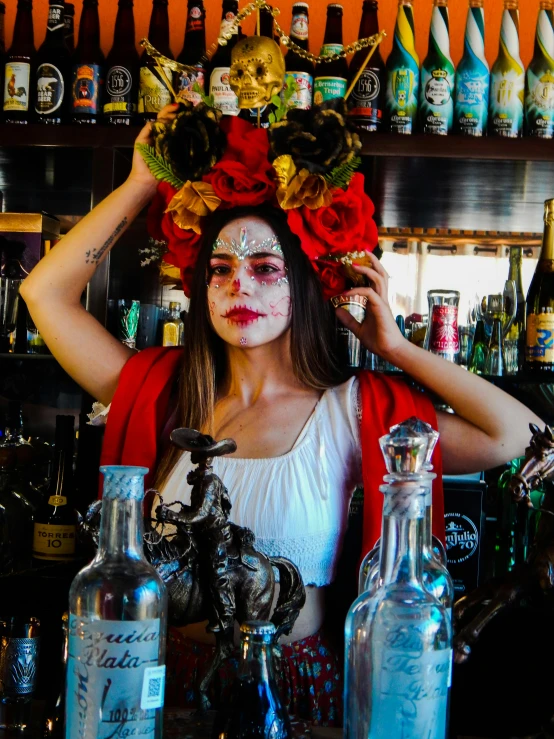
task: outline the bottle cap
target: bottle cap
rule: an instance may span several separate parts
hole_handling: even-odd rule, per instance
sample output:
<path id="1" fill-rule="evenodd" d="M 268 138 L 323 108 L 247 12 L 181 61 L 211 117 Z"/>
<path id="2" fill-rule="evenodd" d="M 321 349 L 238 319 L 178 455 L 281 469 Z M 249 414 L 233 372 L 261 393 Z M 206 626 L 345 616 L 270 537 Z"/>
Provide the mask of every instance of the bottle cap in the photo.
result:
<path id="1" fill-rule="evenodd" d="M 408 427 L 400 425 L 390 433 L 380 438 L 379 441 L 388 472 L 392 474 L 416 474 L 422 471 L 426 462 L 431 441 L 430 437 L 422 435 Z"/>
<path id="2" fill-rule="evenodd" d="M 309 4 L 305 2 L 297 2 L 293 3 L 293 9 L 296 8 L 310 9 L 309 8 Z"/>
<path id="3" fill-rule="evenodd" d="M 431 425 L 419 419 L 415 416 L 413 416 L 402 423 L 394 425 L 390 429 L 391 433 L 400 428 L 404 429 L 408 429 L 420 436 L 427 438 L 429 442 L 425 462 L 426 467 L 430 466 L 431 462 L 431 458 L 440 435 Z"/>
<path id="4" fill-rule="evenodd" d="M 241 624 L 240 631 L 242 634 L 255 635 L 272 635 L 276 633 L 276 627 L 272 622 L 257 620 L 250 620 L 252 621 L 247 621 Z"/>

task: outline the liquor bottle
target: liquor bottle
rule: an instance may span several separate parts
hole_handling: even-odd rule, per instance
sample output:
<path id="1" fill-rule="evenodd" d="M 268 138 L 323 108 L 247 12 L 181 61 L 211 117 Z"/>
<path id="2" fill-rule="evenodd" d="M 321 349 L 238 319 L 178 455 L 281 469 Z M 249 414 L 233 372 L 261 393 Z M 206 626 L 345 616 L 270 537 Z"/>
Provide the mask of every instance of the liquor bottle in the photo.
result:
<path id="1" fill-rule="evenodd" d="M 163 325 L 163 333 L 162 346 L 182 346 L 184 343 L 184 324 L 180 316 L 180 304 L 177 302 L 170 302 L 169 307 L 169 316 Z"/>
<path id="2" fill-rule="evenodd" d="M 345 639 L 344 738 L 398 739 L 408 737 L 445 738 L 452 659 L 452 629 L 449 611 L 426 589 L 423 579 L 423 544 L 426 490 L 419 482 L 428 446 L 426 437 L 406 438 L 405 432 L 397 430 L 379 439 L 388 470 L 381 491 L 385 494 L 381 541 L 380 586 L 374 594 L 364 593 L 355 600 L 346 618 Z"/>
<path id="3" fill-rule="evenodd" d="M 552 13 L 552 0 L 541 0 L 536 31 L 534 54 L 526 73 L 526 86 L 525 109 L 526 135 L 550 139 L 554 137 L 554 21 Z"/>
<path id="4" fill-rule="evenodd" d="M 235 19 L 238 12 L 238 0 L 223 0 L 222 11 L 222 20 L 220 30 L 220 38 L 225 34 L 231 34 L 231 38 L 227 40 L 227 44 L 223 46 L 219 45 L 211 60 L 210 71 L 210 93 L 213 97 L 215 106 L 225 115 L 238 116 L 240 111 L 237 97 L 230 87 L 229 82 L 229 77 L 231 62 L 231 53 L 233 48 L 239 40 L 241 35 L 240 26 L 234 26 Z"/>
<path id="5" fill-rule="evenodd" d="M 485 374 L 491 376 L 503 376 L 505 373 L 505 367 L 503 343 L 503 329 L 501 317 L 494 317 L 485 368 Z"/>
<path id="6" fill-rule="evenodd" d="M 65 39 L 66 45 L 70 53 L 73 54 L 75 48 L 74 25 L 75 8 L 73 4 L 66 2 L 64 6 L 64 19 Z"/>
<path id="7" fill-rule="evenodd" d="M 384 115 L 386 84 L 386 69 L 378 45 L 370 60 L 355 85 L 348 100 L 350 118 L 360 127 L 371 132 L 380 131 L 384 128 Z M 379 33 L 378 18 L 378 0 L 364 0 L 362 16 L 359 33 L 359 38 L 366 38 Z M 368 49 L 360 49 L 353 57 L 349 67 L 350 75 L 349 85 L 357 74 L 367 58 Z"/>
<path id="8" fill-rule="evenodd" d="M 49 12 L 45 39 L 36 55 L 34 73 L 35 120 L 39 123 L 59 125 L 66 120 L 70 92 L 66 86 L 69 79 L 70 63 L 70 53 L 65 43 L 64 14 L 63 0 L 49 0 Z"/>
<path id="9" fill-rule="evenodd" d="M 521 137 L 523 131 L 524 96 L 525 92 L 525 71 L 520 57 L 519 38 L 519 17 L 518 0 L 504 0 L 504 7 L 500 39 L 499 54 L 491 70 L 491 82 L 489 112 L 489 135 L 513 138 Z"/>
<path id="10" fill-rule="evenodd" d="M 550 371 L 554 370 L 554 199 L 545 202 L 543 243 L 538 263 L 528 291 L 526 303 L 526 367 L 531 370 Z"/>
<path id="11" fill-rule="evenodd" d="M 316 65 L 314 87 L 314 102 L 317 106 L 330 99 L 344 97 L 347 90 L 348 78 L 348 64 L 346 58 L 342 57 L 329 62 L 320 61 Z M 343 32 L 342 28 L 343 8 L 340 4 L 331 3 L 327 7 L 327 18 L 323 45 L 320 52 L 320 56 L 330 56 L 341 53 L 343 49 Z"/>
<path id="12" fill-rule="evenodd" d="M 196 105 L 202 101 L 201 92 L 194 91 L 196 85 L 204 94 L 207 57 L 206 56 L 205 8 L 202 0 L 189 0 L 188 5 L 186 29 L 183 49 L 177 58 L 178 62 L 195 68 L 193 72 L 183 71 L 174 75 L 174 87 L 179 98 L 190 102 Z"/>
<path id="13" fill-rule="evenodd" d="M 422 65 L 421 74 L 420 99 L 420 130 L 426 134 L 446 135 L 452 132 L 454 111 L 455 70 L 450 53 L 449 19 L 448 10 L 448 0 L 434 0 L 434 4 L 430 29 L 428 54 Z"/>
<path id="14" fill-rule="evenodd" d="M 506 374 L 514 374 L 523 369 L 525 353 L 525 297 L 523 289 L 522 276 L 522 249 L 516 246 L 510 247 L 509 254 L 510 265 L 508 279 L 516 284 L 516 316 L 506 336 L 504 344 L 504 351 L 506 363 Z"/>
<path id="15" fill-rule="evenodd" d="M 485 33 L 484 0 L 469 0 L 469 5 L 465 35 L 464 48 L 464 53 L 456 71 L 455 132 L 462 135 L 481 137 L 487 134 L 490 84 L 490 74 L 489 67 L 485 54 Z"/>
<path id="16" fill-rule="evenodd" d="M 37 683 L 41 638 L 41 624 L 38 618 L 27 615 L 27 609 L 16 602 L 20 599 L 16 596 L 10 600 L 11 617 L 0 619 L 0 642 L 2 659 L 0 659 L 0 683 L 2 687 L 0 698 L 0 711 L 2 726 L 2 733 L 6 736 L 25 736 L 28 732 L 29 716 L 32 709 L 31 702 L 37 687 Z"/>
<path id="17" fill-rule="evenodd" d="M 386 107 L 388 126 L 390 132 L 404 134 L 413 134 L 416 125 L 420 75 L 419 70 L 419 59 L 415 47 L 415 31 L 412 0 L 399 0 L 399 4 L 392 49 L 386 64 L 387 76 Z"/>
<path id="18" fill-rule="evenodd" d="M 34 520 L 33 556 L 36 560 L 63 561 L 70 561 L 75 558 L 77 521 L 77 516 L 74 505 L 73 455 L 74 445 L 74 416 L 57 415 L 56 420 L 55 458 L 49 486 L 42 505 L 36 513 Z"/>
<path id="19" fill-rule="evenodd" d="M 141 467 L 108 466 L 100 468 L 105 477 L 98 551 L 92 562 L 78 573 L 71 586 L 69 596 L 69 641 L 67 675 L 65 732 L 66 739 L 73 739 L 78 736 L 146 736 L 156 739 L 162 739 L 162 715 L 165 675 L 164 667 L 167 605 L 166 587 L 157 572 L 145 559 L 143 544 L 143 522 L 144 476 L 148 470 Z"/>
<path id="20" fill-rule="evenodd" d="M 43 739 L 63 739 L 64 735 L 64 723 L 66 682 L 67 678 L 66 674 L 68 655 L 68 641 L 69 637 L 68 628 L 69 616 L 66 611 L 62 616 L 62 631 L 63 635 L 62 644 L 61 677 L 61 689 L 57 690 L 52 700 L 48 701 L 46 707 L 44 724 Z"/>
<path id="21" fill-rule="evenodd" d="M 313 103 L 314 65 L 311 61 L 299 55 L 294 49 L 290 48 L 285 57 L 286 81 L 288 85 L 288 78 L 291 77 L 296 87 L 296 91 L 290 100 L 290 104 L 297 108 L 306 110 L 311 108 Z M 305 51 L 309 51 L 309 7 L 307 3 L 298 2 L 293 5 L 290 37 L 294 43 Z"/>
<path id="22" fill-rule="evenodd" d="M 280 699 L 276 681 L 273 663 L 273 653 L 275 634 L 275 626 L 269 621 L 246 621 L 241 626 L 240 661 L 230 707 L 222 710 L 216 718 L 217 736 L 221 739 L 292 739 L 293 734 L 288 714 Z"/>
<path id="23" fill-rule="evenodd" d="M 172 94 L 153 59 L 149 56 L 145 49 L 140 59 L 140 73 L 138 107 L 138 111 L 142 121 L 155 120 L 159 111 L 164 107 L 173 102 Z M 158 51 L 169 59 L 174 59 L 169 44 L 169 33 L 168 0 L 153 0 L 153 5 L 148 34 L 148 38 L 151 43 Z M 171 83 L 173 72 L 168 66 L 162 65 L 167 81 Z"/>
<path id="24" fill-rule="evenodd" d="M 105 58 L 100 45 L 100 29 L 98 11 L 98 0 L 84 0 L 79 29 L 78 44 L 72 59 L 72 122 L 78 124 L 95 124 L 99 122 L 102 109 L 102 100 L 104 80 L 104 70 Z"/>
<path id="25" fill-rule="evenodd" d="M 4 123 L 25 124 L 29 122 L 32 101 L 31 67 L 34 61 L 35 54 L 32 9 L 32 0 L 18 0 L 17 11 L 13 35 L 12 44 L 6 55 L 4 74 L 3 101 Z"/>
<path id="26" fill-rule="evenodd" d="M 112 48 L 106 59 L 106 74 L 103 112 L 105 121 L 112 125 L 132 125 L 136 116 L 138 89 L 139 65 L 139 57 L 135 43 L 135 27 L 133 7 L 133 0 L 119 0 Z"/>
<path id="27" fill-rule="evenodd" d="M 479 320 L 476 325 L 475 333 L 473 341 L 471 355 L 468 366 L 468 370 L 473 373 L 480 375 L 485 373 L 488 351 L 488 343 L 485 330 L 485 325 L 483 320 Z"/>

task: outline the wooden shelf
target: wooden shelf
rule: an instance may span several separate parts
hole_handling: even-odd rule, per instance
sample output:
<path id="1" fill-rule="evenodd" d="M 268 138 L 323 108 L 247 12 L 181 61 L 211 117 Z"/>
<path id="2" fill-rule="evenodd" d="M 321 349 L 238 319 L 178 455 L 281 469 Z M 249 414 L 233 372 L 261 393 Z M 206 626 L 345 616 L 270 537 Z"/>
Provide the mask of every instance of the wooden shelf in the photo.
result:
<path id="1" fill-rule="evenodd" d="M 140 126 L 127 127 L 119 126 L 104 126 L 98 125 L 72 126 L 68 125 L 56 126 L 32 124 L 26 125 L 5 125 L 0 125 L 0 147 L 41 147 L 45 146 L 67 148 L 119 148 L 132 147 L 135 139 L 140 130 Z"/>

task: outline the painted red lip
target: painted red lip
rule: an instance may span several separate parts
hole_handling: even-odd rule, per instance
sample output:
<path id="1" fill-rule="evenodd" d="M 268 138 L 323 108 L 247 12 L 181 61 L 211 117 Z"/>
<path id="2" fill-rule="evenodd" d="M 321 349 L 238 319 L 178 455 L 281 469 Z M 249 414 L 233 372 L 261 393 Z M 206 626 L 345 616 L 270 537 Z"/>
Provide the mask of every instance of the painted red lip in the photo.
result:
<path id="1" fill-rule="evenodd" d="M 238 323 L 248 323 L 266 315 L 249 309 L 245 307 L 237 307 L 229 310 L 223 317 L 231 321 Z"/>

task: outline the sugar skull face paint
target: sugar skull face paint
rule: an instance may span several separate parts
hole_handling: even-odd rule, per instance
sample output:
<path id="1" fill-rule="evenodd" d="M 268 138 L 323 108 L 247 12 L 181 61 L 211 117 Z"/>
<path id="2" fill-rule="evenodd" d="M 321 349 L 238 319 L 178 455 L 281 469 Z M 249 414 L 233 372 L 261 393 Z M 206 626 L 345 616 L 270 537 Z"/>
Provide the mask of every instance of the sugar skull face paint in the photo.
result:
<path id="1" fill-rule="evenodd" d="M 270 226 L 263 220 L 253 217 L 234 220 L 221 231 L 214 245 L 208 272 L 208 307 L 213 328 L 224 341 L 234 346 L 251 348 L 265 344 L 278 338 L 290 327 L 291 311 L 290 288 L 288 282 L 286 265 L 282 250 Z"/>

